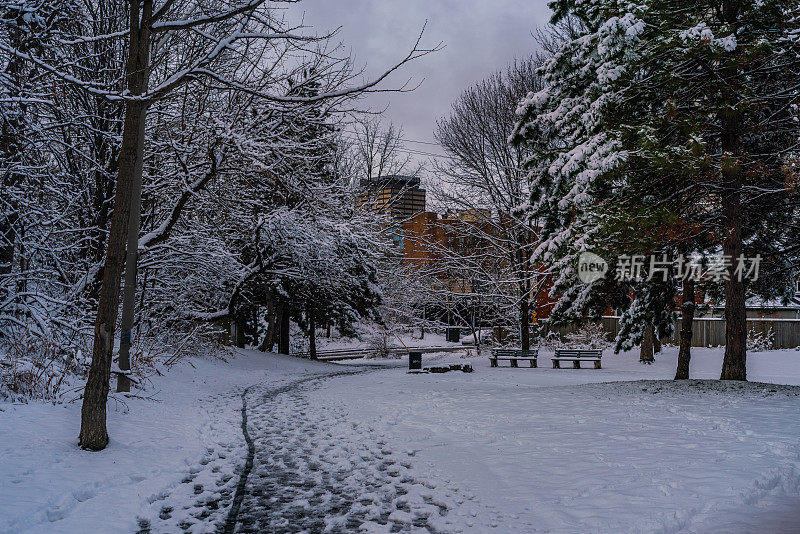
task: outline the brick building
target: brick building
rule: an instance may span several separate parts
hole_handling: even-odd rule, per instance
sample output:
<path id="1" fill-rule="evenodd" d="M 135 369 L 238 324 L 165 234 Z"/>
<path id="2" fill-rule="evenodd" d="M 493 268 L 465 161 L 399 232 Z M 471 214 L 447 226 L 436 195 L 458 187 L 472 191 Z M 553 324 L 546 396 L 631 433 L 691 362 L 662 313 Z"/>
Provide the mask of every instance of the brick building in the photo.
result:
<path id="1" fill-rule="evenodd" d="M 477 262 L 489 271 L 494 263 L 496 268 L 507 260 L 496 254 L 490 239 L 497 231 L 496 221 L 492 221 L 490 211 L 461 210 L 443 215 L 429 211 L 418 213 L 402 224 L 402 247 L 404 260 L 407 265 L 418 268 L 427 267 L 435 267 L 435 262 L 441 262 L 445 254 L 452 252 L 452 258 L 468 257 L 473 266 Z M 432 269 L 450 289 L 456 292 L 481 292 L 465 274 L 457 269 Z M 533 303 L 536 313 L 531 315 L 532 320 L 547 318 L 555 302 L 548 296 L 550 285 L 548 281 L 543 289 L 536 293 Z M 470 227 L 477 227 L 477 231 L 470 231 Z"/>

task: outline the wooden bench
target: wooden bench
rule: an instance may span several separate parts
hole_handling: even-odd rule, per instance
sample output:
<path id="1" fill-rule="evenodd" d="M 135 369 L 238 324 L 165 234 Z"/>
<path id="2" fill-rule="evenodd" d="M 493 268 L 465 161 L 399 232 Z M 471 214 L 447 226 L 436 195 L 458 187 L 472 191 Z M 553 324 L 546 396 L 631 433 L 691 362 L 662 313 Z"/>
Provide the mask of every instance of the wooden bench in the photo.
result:
<path id="1" fill-rule="evenodd" d="M 560 369 L 560 361 L 572 361 L 574 369 L 580 369 L 580 363 L 583 361 L 590 361 L 594 363 L 594 369 L 601 369 L 601 364 L 602 350 L 598 349 L 581 350 L 579 349 L 556 349 L 554 357 L 552 359 L 554 369 Z"/>
<path id="2" fill-rule="evenodd" d="M 526 361 L 530 362 L 530 368 L 537 368 L 538 347 L 534 349 L 527 350 L 515 349 L 493 349 L 490 359 L 490 367 L 499 367 L 498 361 L 504 360 L 510 361 L 510 367 L 518 368 L 518 361 Z"/>

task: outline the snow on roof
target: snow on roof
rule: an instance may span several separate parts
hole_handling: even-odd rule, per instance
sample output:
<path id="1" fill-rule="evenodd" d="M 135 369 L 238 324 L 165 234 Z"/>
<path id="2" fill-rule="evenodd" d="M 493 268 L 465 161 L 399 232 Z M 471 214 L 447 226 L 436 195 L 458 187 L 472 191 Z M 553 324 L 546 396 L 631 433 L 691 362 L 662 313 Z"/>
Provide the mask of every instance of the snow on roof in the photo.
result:
<path id="1" fill-rule="evenodd" d="M 746 307 L 748 308 L 796 310 L 800 310 L 800 295 L 795 295 L 785 304 L 781 298 L 773 299 L 763 299 L 760 297 L 751 297 L 746 300 Z M 720 309 L 725 307 L 724 300 L 712 306 L 713 308 Z"/>

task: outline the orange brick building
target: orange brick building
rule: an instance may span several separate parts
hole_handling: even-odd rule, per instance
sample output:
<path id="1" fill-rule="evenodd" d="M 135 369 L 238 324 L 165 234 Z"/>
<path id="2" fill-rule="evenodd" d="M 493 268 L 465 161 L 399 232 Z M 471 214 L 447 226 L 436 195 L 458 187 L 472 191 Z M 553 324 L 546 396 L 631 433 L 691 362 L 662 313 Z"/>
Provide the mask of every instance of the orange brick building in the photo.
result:
<path id="1" fill-rule="evenodd" d="M 417 214 L 402 224 L 402 242 L 403 258 L 407 265 L 418 268 L 435 267 L 435 262 L 442 260 L 447 251 L 452 251 L 455 257 L 469 257 L 472 262 L 481 262 L 485 268 L 491 268 L 493 262 L 498 263 L 497 268 L 505 264 L 506 259 L 500 259 L 494 254 L 488 236 L 494 235 L 496 226 L 490 219 L 491 215 L 488 211 L 463 210 L 442 216 L 435 212 L 425 211 Z M 535 294 L 534 302 L 535 312 L 532 316 L 533 320 L 548 318 L 555 302 L 548 296 L 551 284 L 549 280 Z M 447 286 L 454 291 L 467 292 L 479 290 L 457 272 L 440 272 L 440 278 L 447 278 Z M 478 226 L 478 232 L 470 232 L 468 228 L 458 228 L 463 225 Z"/>

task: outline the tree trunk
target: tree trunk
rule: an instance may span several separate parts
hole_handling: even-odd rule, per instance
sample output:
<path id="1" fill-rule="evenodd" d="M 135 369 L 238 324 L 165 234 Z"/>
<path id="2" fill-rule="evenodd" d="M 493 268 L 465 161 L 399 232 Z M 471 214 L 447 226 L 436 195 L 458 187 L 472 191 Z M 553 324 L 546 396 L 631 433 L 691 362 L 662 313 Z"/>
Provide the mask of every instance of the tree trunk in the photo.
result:
<path id="1" fill-rule="evenodd" d="M 130 371 L 131 367 L 130 356 L 132 341 L 132 330 L 134 323 L 136 290 L 138 262 L 138 247 L 141 213 L 142 172 L 145 134 L 146 107 L 142 104 L 138 128 L 136 153 L 130 181 L 131 186 L 129 217 L 127 233 L 126 253 L 121 325 L 121 334 L 119 354 L 119 368 L 123 371 Z M 130 392 L 130 378 L 126 375 L 120 374 L 117 378 L 117 392 Z M 141 52 L 147 57 L 141 59 L 146 66 L 149 61 L 149 43 L 146 50 Z M 142 92 L 147 88 L 141 87 Z"/>
<path id="2" fill-rule="evenodd" d="M 0 215 L 0 303 L 4 302 L 10 295 L 12 284 L 10 280 L 3 284 L 3 279 L 12 273 L 14 264 L 17 229 L 17 224 L 19 217 L 18 206 L 13 198 L 3 202 L 2 211 Z M 4 190 L 10 189 L 18 180 L 18 174 L 9 172 L 0 182 L 0 186 Z M 5 145 L 5 152 L 14 152 L 14 143 L 6 143 L 7 139 L 6 132 L 0 135 L 0 145 Z M 9 137 L 13 136 L 13 132 L 8 132 Z M 3 129 L 9 126 L 4 123 Z"/>
<path id="3" fill-rule="evenodd" d="M 290 321 L 288 304 L 284 302 L 279 327 L 279 353 L 289 355 L 290 353 Z"/>
<path id="4" fill-rule="evenodd" d="M 23 144 L 25 137 L 23 127 L 25 123 L 26 106 L 22 98 L 8 113 L 4 113 L 0 127 L 0 152 L 8 170 L 0 176 L 0 192 L 12 190 L 24 177 L 17 171 L 23 162 Z M 19 207 L 16 201 L 16 196 L 5 195 L 0 205 L 0 304 L 10 297 L 12 284 L 10 279 L 4 284 L 2 280 L 13 272 L 15 253 L 17 224 L 19 217 Z M 4 78 L 9 79 L 8 92 L 10 97 L 21 97 L 22 86 L 26 83 L 23 68 L 23 61 L 16 57 L 10 57 L 5 67 Z M 27 52 L 27 47 L 21 30 L 17 30 L 12 27 L 7 34 L 11 44 L 22 52 Z M 18 10 L 11 8 L 5 15 L 11 17 L 15 13 L 21 22 L 24 15 L 22 8 Z"/>
<path id="5" fill-rule="evenodd" d="M 283 314 L 286 307 L 283 299 L 279 299 L 276 306 L 275 321 L 273 325 L 272 333 L 268 349 L 271 353 L 276 345 L 280 347 L 281 326 L 283 323 Z"/>
<path id="6" fill-rule="evenodd" d="M 746 338 L 747 334 L 744 280 L 737 280 L 731 269 L 730 279 L 725 282 L 725 295 L 726 345 L 721 376 L 721 380 L 746 380 Z M 723 253 L 732 258 L 734 265 L 742 253 L 743 247 L 741 233 L 741 224 L 739 219 L 741 211 L 740 192 L 731 192 L 723 203 L 727 224 L 727 235 L 723 244 Z"/>
<path id="7" fill-rule="evenodd" d="M 309 332 L 309 355 L 311 359 L 315 360 L 317 359 L 316 336 L 316 325 L 314 308 L 313 304 L 309 304 L 307 314 L 308 314 Z"/>
<path id="8" fill-rule="evenodd" d="M 2 282 L 3 278 L 11 274 L 13 270 L 15 245 L 16 231 L 15 227 L 18 219 L 18 213 L 15 206 L 11 205 L 8 215 L 0 217 L 0 304 L 9 297 L 9 293 L 11 286 L 10 280 L 6 283 Z"/>
<path id="9" fill-rule="evenodd" d="M 652 324 L 645 325 L 640 351 L 640 362 L 648 364 L 652 364 L 654 361 L 654 350 L 653 344 L 654 332 L 654 328 Z"/>
<path id="10" fill-rule="evenodd" d="M 271 352 L 274 345 L 275 331 L 277 328 L 276 324 L 277 320 L 274 299 L 268 290 L 266 296 L 267 311 L 266 314 L 268 325 L 264 338 L 258 349 L 259 351 L 266 352 Z"/>
<path id="11" fill-rule="evenodd" d="M 128 233 L 131 199 L 137 169 L 144 147 L 144 130 L 147 104 L 135 101 L 127 101 L 115 197 L 95 327 L 92 361 L 83 397 L 79 443 L 85 449 L 97 451 L 105 448 L 109 440 L 106 425 L 106 406 L 113 353 L 115 327 L 118 314 L 121 275 L 125 260 L 125 244 Z M 130 14 L 130 43 L 126 69 L 128 89 L 131 94 L 142 94 L 148 89 L 150 33 L 146 23 L 140 27 L 140 20 L 148 21 L 152 14 L 152 0 L 145 0 L 141 3 L 142 13 L 138 1 L 131 0 L 129 4 Z"/>
<path id="12" fill-rule="evenodd" d="M 118 312 L 121 274 L 124 265 L 125 245 L 128 224 L 132 174 L 134 168 L 139 142 L 136 138 L 144 121 L 145 109 L 141 104 L 127 103 L 125 127 L 118 180 L 107 250 L 95 328 L 92 360 L 84 393 L 81 422 L 80 443 L 83 448 L 91 450 L 103 450 L 109 441 L 106 427 L 106 405 L 113 352 L 114 333 Z"/>
<path id="13" fill-rule="evenodd" d="M 662 341 L 658 336 L 657 334 L 653 336 L 653 340 L 654 352 L 656 354 L 658 354 L 662 352 Z"/>
<path id="14" fill-rule="evenodd" d="M 233 320 L 235 328 L 235 335 L 233 341 L 235 347 L 240 348 L 244 348 L 246 344 L 245 335 L 245 327 L 240 317 L 236 316 Z"/>
<path id="15" fill-rule="evenodd" d="M 270 336 L 269 329 L 268 329 L 257 349 L 261 352 L 268 352 L 268 348 Z"/>
<path id="16" fill-rule="evenodd" d="M 476 352 L 480 354 L 481 348 L 481 342 L 480 333 L 478 327 L 476 327 L 474 318 L 470 326 L 471 332 L 473 336 L 473 340 L 476 348 Z"/>
<path id="17" fill-rule="evenodd" d="M 523 297 L 520 304 L 521 346 L 521 350 L 529 350 L 530 348 L 529 304 L 528 299 Z"/>
<path id="18" fill-rule="evenodd" d="M 689 379 L 689 370 L 693 332 L 693 323 L 695 311 L 695 285 L 693 280 L 689 276 L 682 283 L 682 316 L 680 338 L 680 343 L 675 380 L 685 379 Z"/>
<path id="19" fill-rule="evenodd" d="M 746 335 L 745 280 L 733 275 L 736 264 L 743 253 L 742 228 L 741 230 L 743 174 L 740 165 L 740 152 L 741 118 L 734 106 L 737 100 L 738 86 L 738 74 L 735 56 L 726 59 L 726 66 L 723 70 L 726 82 L 723 98 L 724 104 L 720 112 L 721 138 L 722 213 L 724 227 L 723 254 L 731 260 L 729 278 L 725 283 L 725 300 L 726 344 L 721 376 L 721 380 L 746 380 Z M 739 14 L 739 1 L 728 0 L 723 3 L 722 13 L 725 20 L 735 30 Z"/>
<path id="20" fill-rule="evenodd" d="M 94 144 L 97 148 L 99 165 L 93 172 L 94 178 L 94 190 L 92 198 L 92 217 L 86 243 L 87 250 L 85 256 L 90 266 L 103 262 L 106 249 L 106 233 L 112 213 L 111 207 L 114 195 L 115 183 L 115 177 L 119 171 L 119 146 L 112 143 L 105 135 L 97 132 Z M 97 113 L 103 117 L 102 125 L 103 131 L 119 133 L 118 122 L 124 122 L 124 107 L 107 102 L 102 97 L 97 97 Z M 103 274 L 102 271 L 89 282 L 86 292 L 87 299 L 92 307 L 92 311 L 96 313 L 94 306 L 98 302 Z M 123 107 L 122 112 L 116 111 L 116 107 Z"/>

